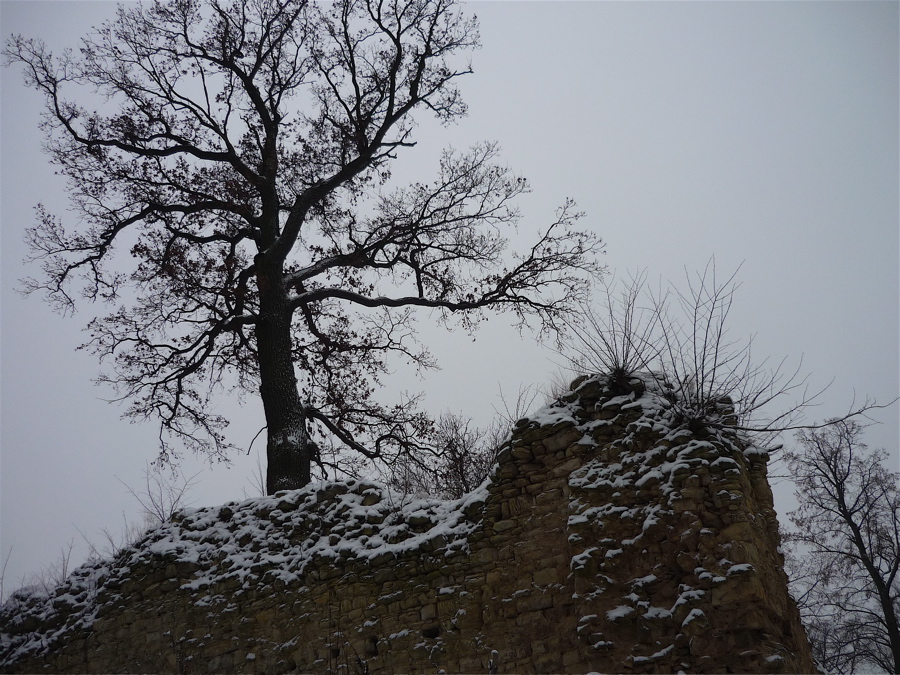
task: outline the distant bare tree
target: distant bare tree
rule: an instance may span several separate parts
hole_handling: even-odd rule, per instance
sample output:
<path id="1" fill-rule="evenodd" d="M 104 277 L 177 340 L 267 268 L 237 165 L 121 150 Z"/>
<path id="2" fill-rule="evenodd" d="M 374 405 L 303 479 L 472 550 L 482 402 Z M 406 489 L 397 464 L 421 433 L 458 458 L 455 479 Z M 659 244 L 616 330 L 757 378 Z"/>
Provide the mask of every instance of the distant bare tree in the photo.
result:
<path id="1" fill-rule="evenodd" d="M 249 495 L 245 489 L 243 490 L 245 498 L 264 496 L 267 494 L 266 487 L 266 474 L 262 459 L 258 452 L 255 456 L 255 468 L 250 478 L 252 492 Z"/>
<path id="2" fill-rule="evenodd" d="M 470 420 L 461 416 L 445 413 L 436 421 L 434 435 L 434 452 L 429 455 L 421 454 L 413 458 L 408 458 L 391 468 L 387 479 L 390 486 L 403 492 L 425 494 L 448 499 L 456 499 L 477 487 L 485 479 L 496 458 L 496 450 L 486 444 L 487 435 L 485 431 L 474 427 Z"/>
<path id="3" fill-rule="evenodd" d="M 159 522 L 147 512 L 143 513 L 141 519 L 134 521 L 129 519 L 123 511 L 121 528 L 118 532 L 108 527 L 101 528 L 98 533 L 100 540 L 99 544 L 94 537 L 90 537 L 79 528 L 77 528 L 89 550 L 88 561 L 95 561 L 112 559 L 124 549 L 137 544 L 143 538 L 147 531 Z"/>
<path id="4" fill-rule="evenodd" d="M 890 673 L 900 673 L 900 518 L 900 474 L 885 469 L 886 453 L 882 450 L 869 452 L 861 441 L 862 427 L 854 421 L 840 420 L 820 430 L 805 430 L 798 433 L 799 448 L 785 453 L 797 490 L 800 507 L 788 515 L 794 526 L 787 539 L 796 545 L 791 571 L 792 582 L 817 659 L 827 672 L 850 673 L 877 669 Z"/>
<path id="5" fill-rule="evenodd" d="M 555 390 L 565 388 L 557 382 L 552 382 L 552 392 L 546 393 L 533 386 L 521 386 L 514 401 L 500 391 L 501 409 L 495 408 L 496 418 L 487 427 L 479 428 L 469 418 L 448 412 L 440 416 L 435 425 L 433 451 L 401 459 L 384 472 L 386 482 L 393 488 L 406 493 L 431 495 L 447 499 L 456 499 L 478 487 L 490 474 L 502 446 L 509 439 L 514 423 L 525 415 L 543 392 L 545 398 L 554 398 Z"/>
<path id="6" fill-rule="evenodd" d="M 7 569 L 12 552 L 12 547 L 10 547 L 4 560 L 4 562 L 0 571 L 0 604 L 2 604 L 6 597 L 5 588 L 6 590 L 5 582 Z"/>
<path id="7" fill-rule="evenodd" d="M 191 489 L 196 483 L 200 472 L 188 477 L 173 469 L 168 476 L 164 474 L 165 468 L 147 466 L 144 471 L 144 488 L 140 491 L 136 490 L 124 482 L 120 481 L 141 506 L 144 514 L 150 523 L 161 523 L 169 521 L 176 512 L 189 505 L 188 496 Z"/>
<path id="8" fill-rule="evenodd" d="M 12 596 L 21 593 L 27 594 L 35 592 L 45 595 L 52 595 L 58 587 L 64 583 L 72 570 L 72 556 L 76 545 L 73 538 L 60 551 L 58 558 L 54 561 L 41 567 L 38 571 L 30 573 L 13 593 Z"/>

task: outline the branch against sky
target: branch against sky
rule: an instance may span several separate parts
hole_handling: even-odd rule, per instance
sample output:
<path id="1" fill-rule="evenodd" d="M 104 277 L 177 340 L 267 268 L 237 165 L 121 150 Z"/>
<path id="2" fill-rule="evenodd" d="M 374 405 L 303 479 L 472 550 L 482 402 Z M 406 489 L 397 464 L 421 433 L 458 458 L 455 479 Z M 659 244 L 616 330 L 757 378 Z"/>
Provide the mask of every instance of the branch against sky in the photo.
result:
<path id="1" fill-rule="evenodd" d="M 861 440 L 862 427 L 853 421 L 838 421 L 823 430 L 809 430 L 798 433 L 799 448 L 786 454 L 800 506 L 788 515 L 795 529 L 788 533 L 788 540 L 796 545 L 792 578 L 817 656 L 826 670 L 838 672 L 856 672 L 874 667 L 894 674 L 900 666 L 900 512 L 900 474 L 888 471 L 884 465 L 887 455 L 883 450 L 868 452 Z"/>
<path id="2" fill-rule="evenodd" d="M 100 377 L 129 402 L 128 416 L 159 420 L 162 461 L 178 451 L 171 439 L 219 457 L 226 454 L 225 419 L 211 412 L 210 395 L 226 382 L 261 395 L 268 430 L 268 491 L 301 486 L 310 480 L 311 465 L 348 448 L 370 460 L 418 450 L 430 435 L 431 421 L 412 407 L 415 397 L 387 406 L 374 395 L 393 355 L 425 368 L 434 362 L 415 338 L 412 308 L 428 308 L 474 329 L 484 309 L 510 310 L 520 323 L 535 320 L 541 332 L 557 330 L 561 316 L 585 297 L 591 279 L 601 274 L 599 239 L 574 228 L 580 215 L 568 201 L 526 251 L 508 252 L 506 239 L 521 218 L 514 200 L 529 189 L 525 180 L 497 163 L 497 147 L 487 142 L 466 152 L 446 151 L 436 181 L 387 190 L 393 161 L 414 145 L 414 111 L 425 111 L 450 124 L 466 113 L 456 81 L 472 71 L 463 55 L 478 46 L 477 24 L 449 0 L 339 0 L 333 3 L 173 0 L 118 8 L 116 16 L 83 39 L 81 49 L 54 56 L 40 41 L 16 35 L 7 42 L 6 59 L 23 67 L 27 84 L 44 94 L 47 108 L 42 123 L 50 159 L 67 179 L 74 214 L 66 222 L 41 207 L 27 240 L 44 274 L 25 283 L 25 291 L 41 291 L 60 311 L 72 311 L 78 297 L 110 303 L 110 313 L 91 320 L 88 347 L 112 368 Z"/>
<path id="3" fill-rule="evenodd" d="M 590 304 L 584 304 L 567 317 L 563 354 L 573 371 L 610 373 L 612 385 L 628 391 L 628 382 L 637 371 L 649 371 L 667 394 L 674 420 L 691 428 L 727 429 L 748 435 L 758 447 L 780 448 L 775 439 L 786 431 L 822 429 L 895 404 L 896 398 L 885 405 L 867 397 L 860 405 L 855 400 L 842 416 L 823 423 L 804 420 L 804 416 L 819 400 L 826 388 L 811 391 L 807 376 L 801 373 L 802 360 L 794 367 L 787 367 L 787 358 L 771 364 L 768 358 L 758 358 L 753 349 L 753 336 L 743 339 L 734 336 L 729 318 L 738 287 L 737 270 L 723 279 L 717 275 L 715 261 L 712 257 L 701 272 L 686 275 L 686 291 L 673 284 L 655 291 L 648 289 L 645 272 L 638 272 L 626 280 L 603 280 L 603 293 Z"/>

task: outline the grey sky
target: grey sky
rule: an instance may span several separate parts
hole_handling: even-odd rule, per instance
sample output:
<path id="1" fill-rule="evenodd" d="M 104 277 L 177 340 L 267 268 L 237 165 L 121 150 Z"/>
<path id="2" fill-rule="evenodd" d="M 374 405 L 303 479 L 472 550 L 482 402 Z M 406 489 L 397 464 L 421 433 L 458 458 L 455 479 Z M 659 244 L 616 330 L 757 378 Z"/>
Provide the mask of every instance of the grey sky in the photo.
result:
<path id="1" fill-rule="evenodd" d="M 646 267 L 650 279 L 683 279 L 684 269 L 699 271 L 713 254 L 720 269 L 730 272 L 743 262 L 732 325 L 735 337 L 755 334 L 754 351 L 760 356 L 801 358 L 815 388 L 834 380 L 814 418 L 844 413 L 855 395 L 888 401 L 898 394 L 898 225 L 898 6 L 897 2 L 685 2 L 475 3 L 485 47 L 472 56 L 476 73 L 463 84 L 471 115 L 447 131 L 422 117 L 419 147 L 400 157 L 397 176 L 429 179 L 441 148 L 497 139 L 506 162 L 531 180 L 533 191 L 523 202 L 523 238 L 551 217 L 555 207 L 571 196 L 587 214 L 582 223 L 605 238 L 609 268 L 621 274 Z M 22 235 L 39 200 L 61 215 L 66 211 L 63 190 L 41 152 L 37 121 L 41 98 L 22 87 L 18 69 L 2 70 L 2 433 L 0 449 L 0 553 L 12 550 L 6 583 L 54 560 L 70 538 L 82 545 L 78 529 L 96 540 L 99 528 L 120 529 L 123 514 L 135 520 L 136 504 L 116 477 L 138 488 L 144 467 L 155 455 L 155 428 L 119 420 L 120 408 L 100 400 L 109 393 L 90 384 L 99 367 L 89 354 L 74 351 L 92 307 L 69 319 L 56 316 L 36 297 L 24 299 L 14 294 L 15 281 L 24 276 Z M 473 342 L 464 334 L 426 331 L 444 370 L 424 377 L 397 376 L 405 386 L 425 388 L 432 411 L 449 408 L 488 422 L 500 388 L 513 397 L 521 384 L 543 383 L 555 369 L 553 353 L 492 319 Z M 0 2 L 3 37 L 15 31 L 44 38 L 50 45 L 77 46 L 77 37 L 115 10 L 113 2 Z M 219 503 L 251 492 L 252 456 L 236 455 L 233 467 L 206 469 L 194 494 L 197 505 Z M 231 440 L 246 448 L 263 421 L 252 396 L 243 408 L 226 399 L 221 408 L 234 418 Z M 882 424 L 867 431 L 869 445 L 886 447 L 897 460 L 898 408 L 873 415 Z M 186 460 L 184 469 L 191 474 L 205 464 Z"/>

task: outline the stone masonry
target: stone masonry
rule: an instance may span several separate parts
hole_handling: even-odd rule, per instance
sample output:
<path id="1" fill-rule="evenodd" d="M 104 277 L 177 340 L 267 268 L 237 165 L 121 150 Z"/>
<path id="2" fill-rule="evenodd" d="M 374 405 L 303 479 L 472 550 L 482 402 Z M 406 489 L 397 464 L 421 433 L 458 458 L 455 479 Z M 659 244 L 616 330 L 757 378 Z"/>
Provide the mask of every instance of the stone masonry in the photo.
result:
<path id="1" fill-rule="evenodd" d="M 665 390 L 647 374 L 615 387 L 606 377 L 581 378 L 563 398 L 518 422 L 489 481 L 459 501 L 415 499 L 360 480 L 314 484 L 302 490 L 210 508 L 186 510 L 110 560 L 93 562 L 78 569 L 52 597 L 20 590 L 0 610 L 0 665 L 5 672 L 463 673 L 511 672 L 813 672 L 815 668 L 795 604 L 788 594 L 764 452 L 753 447 L 731 428 L 680 424 Z"/>

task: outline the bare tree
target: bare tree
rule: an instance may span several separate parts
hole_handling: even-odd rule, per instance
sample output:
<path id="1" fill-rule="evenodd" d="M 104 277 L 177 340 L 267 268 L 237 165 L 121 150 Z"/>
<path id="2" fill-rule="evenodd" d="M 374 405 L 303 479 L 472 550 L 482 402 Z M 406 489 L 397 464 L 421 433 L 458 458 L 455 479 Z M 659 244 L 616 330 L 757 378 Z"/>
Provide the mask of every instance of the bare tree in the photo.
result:
<path id="1" fill-rule="evenodd" d="M 76 527 L 88 549 L 88 562 L 108 560 L 114 558 L 123 550 L 139 543 L 150 529 L 160 522 L 145 511 L 140 519 L 136 521 L 130 521 L 123 510 L 121 528 L 118 532 L 108 527 L 101 528 L 98 533 L 100 540 L 99 545 L 94 537 L 90 537 L 80 529 Z"/>
<path id="2" fill-rule="evenodd" d="M 642 271 L 631 276 L 625 283 L 614 277 L 601 283 L 602 294 L 598 305 L 590 304 L 583 305 L 578 317 L 574 317 L 567 329 L 567 358 L 573 371 L 581 373 L 607 373 L 614 388 L 624 391 L 632 375 L 639 370 L 649 370 L 658 366 L 661 353 L 659 329 L 665 314 L 664 303 L 654 302 L 646 293 L 646 273 Z"/>
<path id="3" fill-rule="evenodd" d="M 165 475 L 162 468 L 146 466 L 144 473 L 144 490 L 138 491 L 120 480 L 123 485 L 138 502 L 142 508 L 145 519 L 151 524 L 163 523 L 169 521 L 176 512 L 189 505 L 188 499 L 189 493 L 196 483 L 199 472 L 187 478 L 174 468 L 169 476 Z"/>
<path id="4" fill-rule="evenodd" d="M 13 592 L 13 596 L 21 593 L 28 594 L 36 591 L 41 594 L 51 596 L 67 579 L 72 569 L 72 556 L 75 546 L 75 539 L 70 539 L 66 546 L 61 548 L 58 557 L 54 562 L 41 567 L 39 571 L 30 573 L 23 581 L 17 590 Z"/>
<path id="5" fill-rule="evenodd" d="M 729 319 L 738 285 L 736 281 L 738 270 L 722 280 L 712 258 L 701 273 L 686 276 L 686 288 L 670 285 L 654 292 L 647 288 L 645 273 L 634 274 L 617 292 L 614 283 L 607 284 L 598 305 L 582 304 L 578 317 L 571 318 L 564 353 L 574 371 L 607 373 L 613 386 L 624 385 L 639 370 L 653 374 L 669 400 L 674 421 L 693 429 L 724 429 L 751 434 L 759 447 L 769 447 L 781 432 L 824 426 L 802 423 L 803 416 L 825 390 L 811 391 L 801 373 L 802 361 L 793 368 L 786 368 L 786 358 L 771 366 L 768 359 L 755 358 L 752 336 L 742 340 L 732 335 Z M 861 406 L 852 405 L 841 419 L 848 419 L 883 406 L 868 398 Z"/>
<path id="6" fill-rule="evenodd" d="M 489 446 L 490 439 L 487 430 L 476 428 L 471 420 L 459 415 L 445 413 L 439 417 L 435 424 L 433 452 L 403 458 L 385 472 L 387 483 L 393 488 L 405 493 L 430 495 L 448 499 L 456 499 L 477 487 L 488 475 L 495 461 L 498 448 Z"/>
<path id="7" fill-rule="evenodd" d="M 542 392 L 545 398 L 555 398 L 555 390 L 564 389 L 558 376 L 553 383 L 551 393 L 544 392 L 532 385 L 519 387 L 516 399 L 507 399 L 501 388 L 500 401 L 502 408 L 494 408 L 497 417 L 487 427 L 476 427 L 470 418 L 447 412 L 440 416 L 435 425 L 433 451 L 419 455 L 403 457 L 382 472 L 387 483 L 393 488 L 405 493 L 430 495 L 446 499 L 456 499 L 478 487 L 491 473 L 503 444 L 508 440 L 515 423 L 527 413 Z"/>
<path id="8" fill-rule="evenodd" d="M 76 223 L 70 228 L 42 207 L 27 239 L 45 274 L 26 283 L 27 291 L 42 291 L 59 310 L 72 311 L 76 295 L 113 304 L 109 314 L 91 321 L 88 347 L 113 367 L 102 378 L 130 403 L 127 416 L 159 420 L 162 462 L 177 451 L 172 439 L 217 457 L 226 454 L 225 419 L 213 413 L 209 397 L 234 376 L 239 388 L 261 395 L 267 426 L 267 492 L 302 486 L 310 480 L 312 464 L 339 466 L 348 448 L 370 461 L 416 452 L 427 446 L 433 423 L 415 407 L 415 396 L 388 406 L 374 397 L 389 358 L 400 357 L 421 368 L 433 365 L 429 352 L 416 344 L 412 309 L 425 307 L 474 329 L 484 309 L 509 310 L 522 322 L 534 319 L 542 330 L 555 330 L 570 307 L 585 296 L 589 278 L 599 275 L 599 239 L 573 228 L 579 215 L 568 202 L 520 255 L 506 251 L 506 233 L 520 220 L 514 199 L 529 189 L 525 180 L 498 164 L 493 143 L 443 155 L 436 180 L 390 191 L 387 186 L 393 161 L 414 144 L 414 112 L 423 110 L 450 124 L 466 112 L 456 81 L 472 70 L 460 57 L 478 45 L 477 21 L 463 16 L 453 0 L 281 0 L 153 0 L 135 7 L 119 7 L 117 16 L 83 39 L 80 50 L 54 57 L 40 41 L 15 35 L 6 45 L 7 61 L 23 65 L 27 84 L 46 95 L 46 151 L 68 181 Z"/>
<path id="9" fill-rule="evenodd" d="M 8 564 L 11 556 L 12 550 L 11 546 L 5 558 L 4 562 L 0 571 L 0 606 L 4 602 L 6 598 L 5 587 L 5 580 Z"/>
<path id="10" fill-rule="evenodd" d="M 818 661 L 829 672 L 855 672 L 876 668 L 889 673 L 900 673 L 900 493 L 900 473 L 888 471 L 883 464 L 888 455 L 882 450 L 869 452 L 861 441 L 862 427 L 855 422 L 842 420 L 820 430 L 808 430 L 798 433 L 799 448 L 785 454 L 796 486 L 800 507 L 788 515 L 795 528 L 787 536 L 797 547 L 793 561 L 792 582 Z"/>
<path id="11" fill-rule="evenodd" d="M 686 291 L 674 286 L 668 291 L 654 297 L 653 306 L 659 317 L 660 354 L 659 359 L 665 385 L 671 386 L 670 395 L 677 416 L 691 427 L 728 425 L 763 436 L 773 436 L 791 427 L 803 411 L 811 405 L 821 392 L 810 393 L 806 385 L 807 377 L 800 375 L 801 363 L 792 370 L 785 370 L 786 359 L 770 369 L 767 358 L 755 359 L 751 337 L 740 339 L 732 337 L 729 318 L 738 286 L 736 280 L 739 268 L 723 280 L 718 276 L 714 258 L 710 259 L 703 271 L 692 276 L 686 273 Z M 797 394 L 801 397 L 775 412 L 770 412 L 773 403 Z"/>

